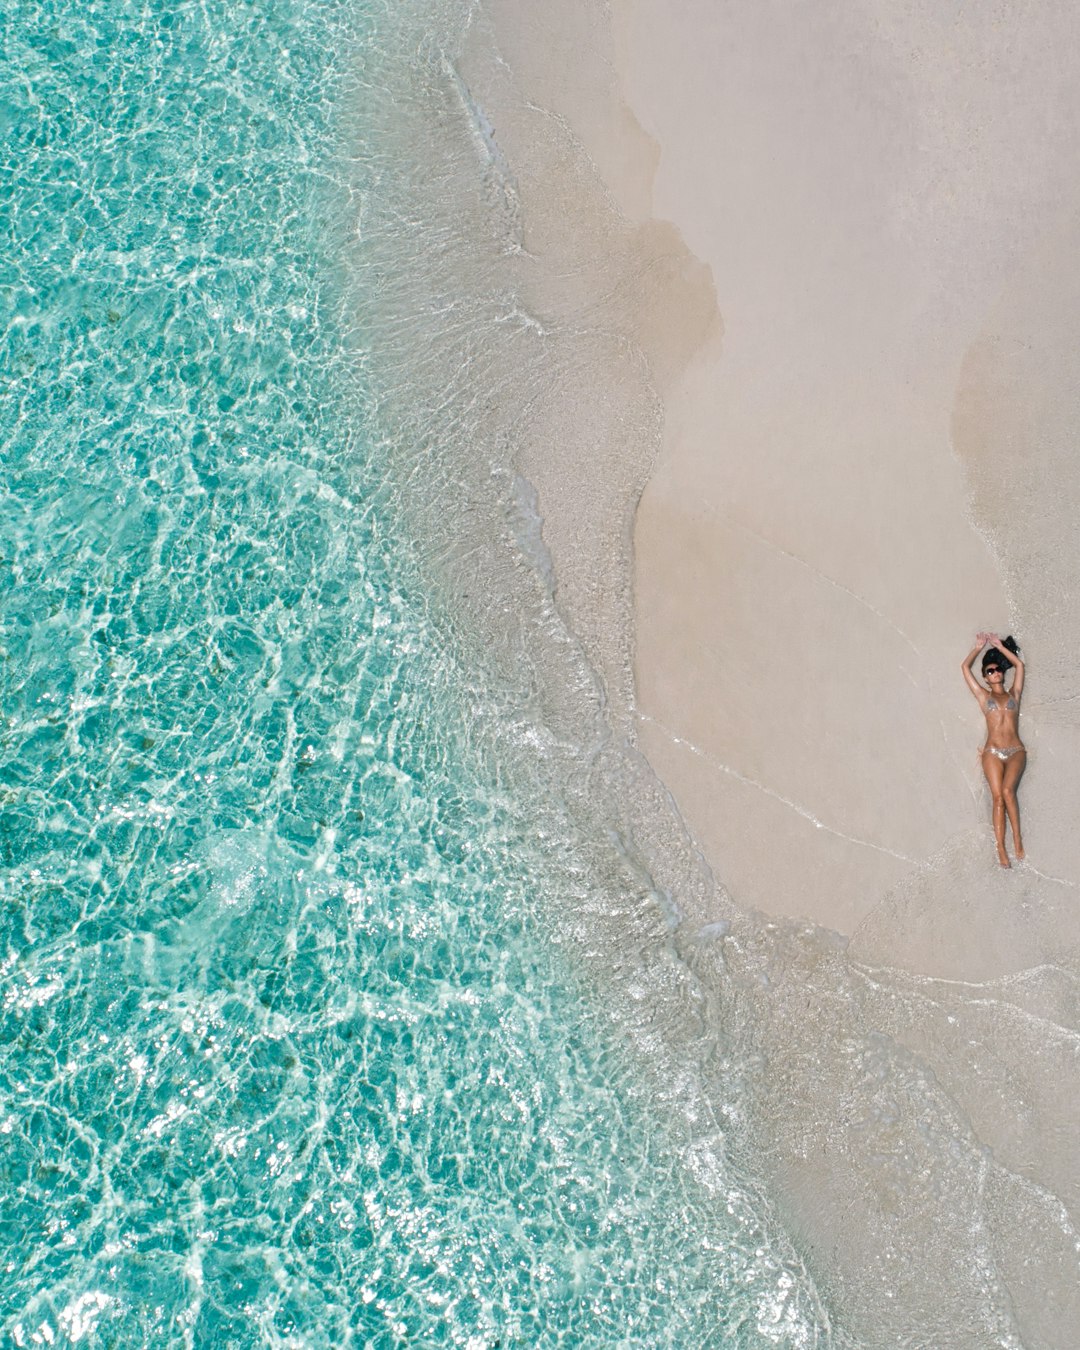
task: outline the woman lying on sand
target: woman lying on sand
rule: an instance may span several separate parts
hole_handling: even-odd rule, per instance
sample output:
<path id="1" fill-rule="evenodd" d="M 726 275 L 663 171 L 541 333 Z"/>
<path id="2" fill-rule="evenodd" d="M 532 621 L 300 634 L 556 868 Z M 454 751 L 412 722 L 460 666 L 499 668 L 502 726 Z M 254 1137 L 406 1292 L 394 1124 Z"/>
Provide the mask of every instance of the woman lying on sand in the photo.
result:
<path id="1" fill-rule="evenodd" d="M 1007 814 L 1012 831 L 1015 855 L 1019 861 L 1024 858 L 1015 790 L 1026 766 L 1026 750 L 1018 735 L 1019 706 L 1024 682 L 1025 668 L 1013 638 L 980 632 L 976 636 L 976 645 L 961 664 L 966 683 L 984 711 L 987 727 L 986 741 L 981 751 L 982 766 L 993 797 L 992 819 L 999 863 L 1004 869 L 1011 866 L 1005 847 L 1005 818 Z M 982 660 L 982 674 L 990 693 L 974 677 L 971 668 L 975 659 L 984 648 L 988 648 Z M 1006 662 L 1013 667 L 1015 677 L 1010 691 L 1005 688 Z"/>

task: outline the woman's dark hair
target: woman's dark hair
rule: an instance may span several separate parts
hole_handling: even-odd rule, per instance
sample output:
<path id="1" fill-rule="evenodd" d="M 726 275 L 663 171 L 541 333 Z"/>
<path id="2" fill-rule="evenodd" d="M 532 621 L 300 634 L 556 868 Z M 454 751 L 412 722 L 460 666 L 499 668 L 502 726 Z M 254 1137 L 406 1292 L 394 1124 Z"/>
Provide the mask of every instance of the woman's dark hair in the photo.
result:
<path id="1" fill-rule="evenodd" d="M 990 667 L 995 667 L 1005 672 L 1010 664 L 1001 654 L 997 647 L 991 646 L 984 655 L 982 662 L 982 672 L 984 676 Z M 1019 646 L 1011 635 L 1004 638 L 1001 645 L 1006 648 L 1014 655 L 1018 654 Z"/>

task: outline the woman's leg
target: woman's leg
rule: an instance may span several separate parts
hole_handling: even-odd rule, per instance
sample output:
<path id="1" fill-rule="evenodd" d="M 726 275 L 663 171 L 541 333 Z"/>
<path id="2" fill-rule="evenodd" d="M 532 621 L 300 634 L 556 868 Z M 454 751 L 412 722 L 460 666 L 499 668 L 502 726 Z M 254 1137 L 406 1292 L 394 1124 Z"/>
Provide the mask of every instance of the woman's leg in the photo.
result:
<path id="1" fill-rule="evenodd" d="M 1011 866 L 1005 847 L 1005 829 L 1006 811 L 1003 788 L 1004 776 L 1006 767 L 1001 760 L 985 750 L 982 755 L 982 765 L 992 796 L 992 821 L 999 862 L 1001 866 L 1007 868 Z"/>
<path id="2" fill-rule="evenodd" d="M 1025 855 L 1021 837 L 1019 817 L 1016 795 L 1016 788 L 1026 766 L 1026 750 L 1011 757 L 1005 764 L 1002 786 L 1002 795 L 1012 832 L 1015 856 L 1020 860 L 1024 859 Z"/>

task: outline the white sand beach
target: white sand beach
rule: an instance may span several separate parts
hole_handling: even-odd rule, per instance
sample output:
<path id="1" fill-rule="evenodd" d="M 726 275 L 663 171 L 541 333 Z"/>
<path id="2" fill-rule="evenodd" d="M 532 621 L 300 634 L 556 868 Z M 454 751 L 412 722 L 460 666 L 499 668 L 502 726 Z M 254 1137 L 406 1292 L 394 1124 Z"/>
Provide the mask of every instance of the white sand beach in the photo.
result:
<path id="1" fill-rule="evenodd" d="M 1073 167 L 1080 137 L 1069 11 L 1048 4 L 1001 16 L 882 3 L 858 8 L 662 5 L 638 0 L 621 10 L 627 93 L 642 123 L 661 147 L 653 210 L 674 222 L 713 276 L 724 329 L 667 399 L 665 455 L 643 499 L 636 530 L 638 697 L 648 752 L 741 904 L 804 916 L 852 933 L 888 887 L 987 816 L 976 752 L 983 728 L 956 670 L 976 628 L 1016 629 L 1033 664 L 1024 729 L 1043 771 L 1029 773 L 1024 798 L 1034 864 L 1075 879 L 1077 857 L 1060 829 L 1060 774 L 1047 795 L 1046 761 L 1059 757 L 1038 712 L 1057 691 L 1065 614 L 1039 600 L 1073 551 L 1058 493 L 1070 496 L 1076 471 L 1058 462 L 1078 405 L 1069 372 L 1075 316 L 1067 234 L 1078 196 Z"/>

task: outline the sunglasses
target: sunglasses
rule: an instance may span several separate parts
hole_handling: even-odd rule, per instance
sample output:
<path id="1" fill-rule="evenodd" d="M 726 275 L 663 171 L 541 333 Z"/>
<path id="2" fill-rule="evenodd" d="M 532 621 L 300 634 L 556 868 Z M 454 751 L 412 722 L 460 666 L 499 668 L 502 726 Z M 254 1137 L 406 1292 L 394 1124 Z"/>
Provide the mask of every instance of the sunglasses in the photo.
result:
<path id="1" fill-rule="evenodd" d="M 1003 668 L 995 665 L 985 667 L 984 674 L 999 673 L 999 674 L 1003 672 Z"/>

